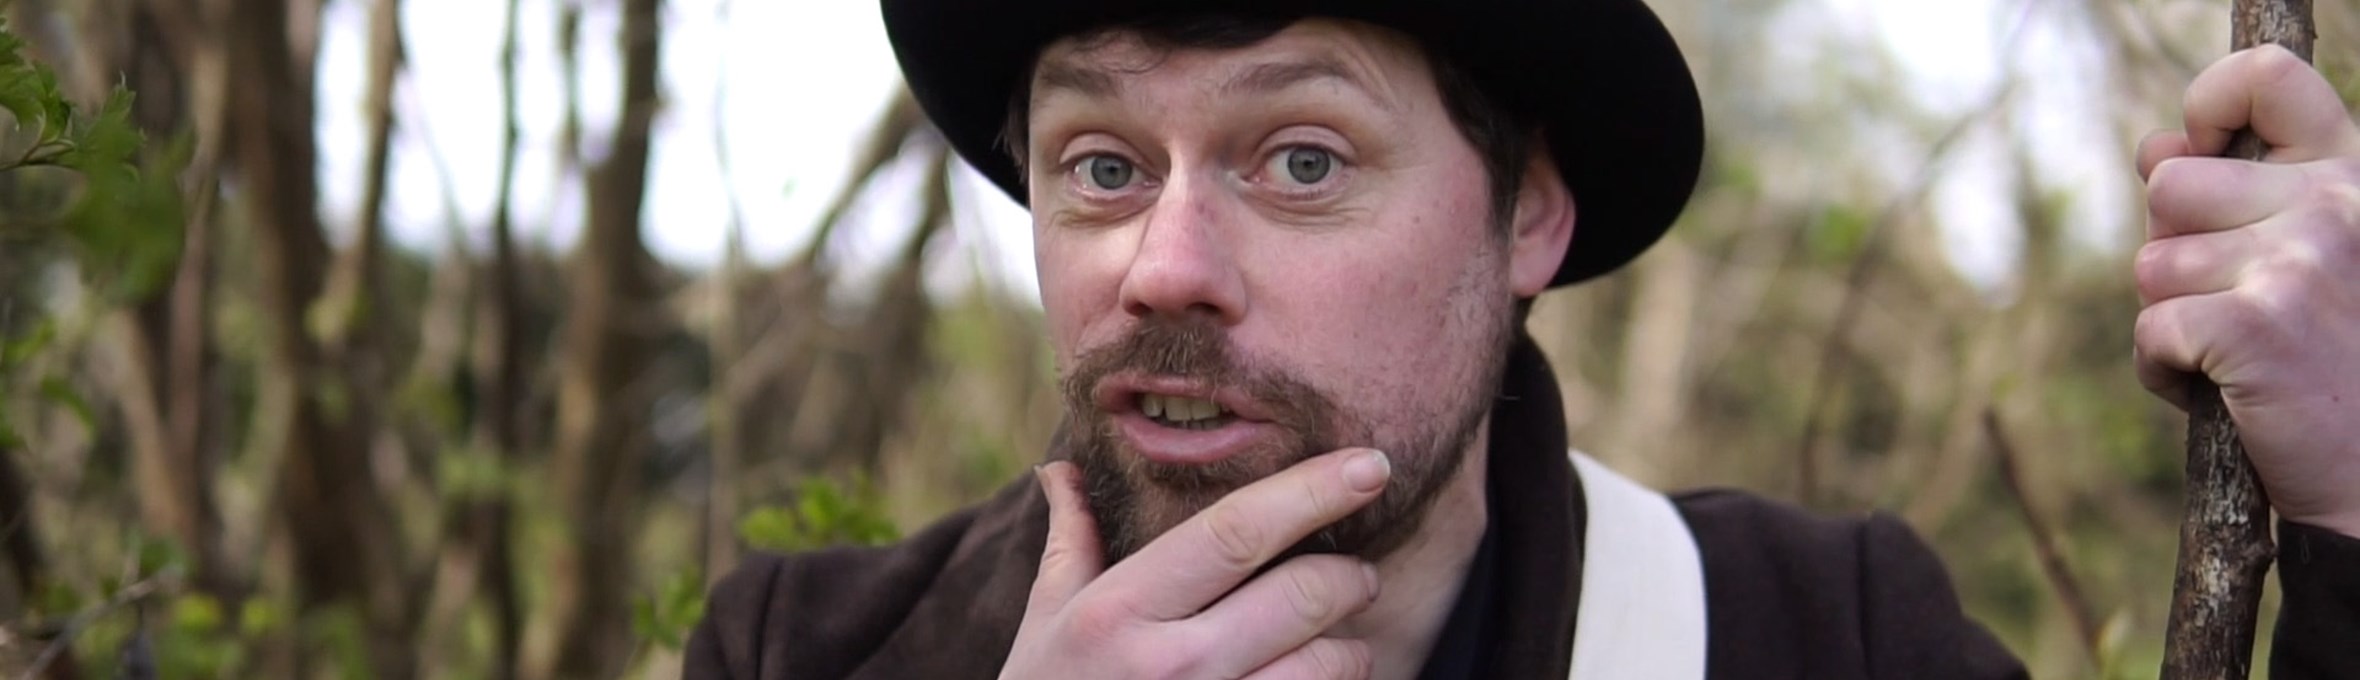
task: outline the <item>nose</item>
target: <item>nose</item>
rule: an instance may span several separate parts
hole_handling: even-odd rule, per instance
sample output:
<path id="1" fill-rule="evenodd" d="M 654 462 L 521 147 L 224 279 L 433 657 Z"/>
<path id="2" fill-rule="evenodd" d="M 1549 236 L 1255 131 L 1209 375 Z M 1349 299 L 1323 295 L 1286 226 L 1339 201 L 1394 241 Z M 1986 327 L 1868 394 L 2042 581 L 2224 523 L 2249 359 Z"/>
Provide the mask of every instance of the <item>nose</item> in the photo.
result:
<path id="1" fill-rule="evenodd" d="M 1139 236 L 1139 244 L 1121 285 L 1120 296 L 1124 311 L 1142 319 L 1156 314 L 1176 318 L 1194 314 L 1208 315 L 1223 325 L 1235 325 L 1247 311 L 1246 287 L 1235 254 L 1237 226 L 1225 218 L 1229 211 L 1217 189 L 1184 179 L 1174 179 L 1160 193 Z"/>

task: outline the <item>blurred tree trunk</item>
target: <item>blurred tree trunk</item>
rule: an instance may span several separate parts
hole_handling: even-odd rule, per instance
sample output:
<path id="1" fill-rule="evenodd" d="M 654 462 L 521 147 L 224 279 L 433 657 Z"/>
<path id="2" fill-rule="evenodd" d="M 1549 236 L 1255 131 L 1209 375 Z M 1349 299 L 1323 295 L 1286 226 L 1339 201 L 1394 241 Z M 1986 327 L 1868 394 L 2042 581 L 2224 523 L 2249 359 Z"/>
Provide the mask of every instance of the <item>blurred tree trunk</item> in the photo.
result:
<path id="1" fill-rule="evenodd" d="M 490 260 L 481 267 L 476 293 L 468 361 L 474 399 L 466 454 L 497 461 L 498 487 L 443 490 L 452 497 L 445 523 L 445 541 L 421 630 L 421 655 L 449 655 L 448 638 L 460 630 L 463 614 L 480 589 L 488 592 L 494 626 L 492 678 L 513 678 L 520 671 L 523 619 L 512 541 L 511 485 L 524 444 L 515 414 L 525 397 L 527 361 L 519 333 L 521 324 L 520 282 L 514 236 L 512 195 L 518 152 L 517 78 L 520 0 L 507 0 L 501 55 L 503 133 L 500 152 L 500 174 L 493 216 Z"/>
<path id="2" fill-rule="evenodd" d="M 136 507 L 144 525 L 169 537 L 191 556 L 194 585 L 218 597 L 235 599 L 239 589 L 222 545 L 222 521 L 213 489 L 218 467 L 217 447 L 208 426 L 215 417 L 209 372 L 213 360 L 206 315 L 211 300 L 211 202 L 219 149 L 211 136 L 201 135 L 183 186 L 191 198 L 178 269 L 170 287 L 135 303 L 114 317 L 124 359 L 109 382 L 123 413 L 131 448 Z M 199 126 L 220 119 L 218 52 L 197 37 L 206 34 L 199 8 L 183 0 L 102 0 L 81 4 L 72 43 L 78 56 L 67 60 L 70 86 L 78 99 L 94 102 L 119 83 L 137 92 L 132 119 L 153 143 L 165 143 L 188 130 L 192 117 Z M 40 15 L 56 10 L 45 3 L 17 8 L 20 14 Z"/>
<path id="3" fill-rule="evenodd" d="M 476 323 L 473 373 L 478 381 L 477 408 L 472 437 L 476 451 L 491 451 L 505 473 L 512 473 L 525 445 L 515 413 L 526 397 L 527 361 L 522 340 L 522 302 L 513 221 L 513 189 L 521 124 L 518 115 L 519 0 L 509 0 L 501 56 L 504 118 L 500 178 L 492 234 L 492 255 L 485 277 Z M 509 492 L 504 488 L 471 510 L 471 538 L 479 545 L 481 583 L 491 591 L 495 626 L 495 678 L 514 678 L 520 669 L 524 616 L 511 541 L 513 519 Z"/>
<path id="4" fill-rule="evenodd" d="M 657 0 L 625 0 L 621 25 L 624 58 L 621 114 L 606 158 L 591 171 L 587 185 L 588 223 L 569 273 L 571 281 L 552 466 L 566 537 L 554 554 L 549 623 L 554 626 L 553 658 L 535 659 L 536 677 L 609 678 L 619 670 L 629 649 L 627 599 L 631 586 L 631 540 L 639 506 L 641 453 L 648 447 L 646 416 L 651 397 L 644 381 L 664 312 L 654 301 L 652 266 L 639 232 L 652 122 L 658 108 L 659 17 Z"/>
<path id="5" fill-rule="evenodd" d="M 259 306 L 269 321 L 263 367 L 257 378 L 263 399 L 254 434 L 279 465 L 275 504 L 292 556 L 297 601 L 309 613 L 330 606 L 350 606 L 366 625 L 369 660 L 378 678 L 406 678 L 412 674 L 414 648 L 406 643 L 408 592 L 401 532 L 367 465 L 372 427 L 356 396 L 353 379 L 331 360 L 334 353 L 310 332 L 309 315 L 324 289 L 330 250 L 313 207 L 318 203 L 311 67 L 314 28 L 289 23 L 317 22 L 315 12 L 291 12 L 289 2 L 273 0 L 213 0 L 219 2 L 229 70 L 247 84 L 231 102 L 229 137 L 244 209 L 256 231 L 253 239 Z"/>
<path id="6" fill-rule="evenodd" d="M 782 394 L 776 411 L 789 414 L 778 438 L 791 466 L 808 470 L 828 467 L 847 453 L 846 442 L 864 440 L 860 437 L 846 438 L 853 412 L 876 407 L 846 392 L 862 382 L 858 375 L 859 352 L 876 349 L 840 338 L 842 330 L 830 324 L 827 304 L 836 273 L 826 256 L 834 235 L 845 223 L 860 195 L 901 154 L 908 142 L 928 126 L 913 97 L 905 89 L 896 93 L 862 144 L 849 175 L 852 179 L 829 201 L 813 234 L 798 256 L 780 271 L 772 289 L 781 300 L 782 322 L 768 331 L 742 354 L 748 362 L 761 367 L 737 370 L 730 387 L 750 393 L 760 387 L 752 382 L 770 378 Z M 858 459 L 874 461 L 873 450 Z"/>
<path id="7" fill-rule="evenodd" d="M 903 406 L 928 371 L 929 356 L 924 339 L 934 314 L 924 283 L 926 253 L 934 238 L 949 221 L 949 178 L 952 167 L 947 148 L 937 148 L 927 157 L 928 178 L 920 197 L 922 207 L 915 229 L 902 248 L 867 319 L 851 339 L 861 369 L 841 403 L 848 408 L 837 429 L 835 443 L 827 449 L 839 462 L 849 456 L 850 462 L 869 475 L 879 474 L 884 445 L 903 412 Z"/>
<path id="8" fill-rule="evenodd" d="M 708 587 L 716 583 L 736 565 L 740 554 L 735 525 L 739 512 L 739 492 L 747 439 L 746 423 L 753 403 L 732 376 L 745 366 L 746 344 L 740 308 L 758 302 L 747 300 L 744 291 L 746 261 L 742 226 L 733 219 L 724 258 L 713 282 L 713 314 L 708 343 L 713 357 L 708 409 L 711 438 L 710 467 L 706 501 L 704 579 Z"/>

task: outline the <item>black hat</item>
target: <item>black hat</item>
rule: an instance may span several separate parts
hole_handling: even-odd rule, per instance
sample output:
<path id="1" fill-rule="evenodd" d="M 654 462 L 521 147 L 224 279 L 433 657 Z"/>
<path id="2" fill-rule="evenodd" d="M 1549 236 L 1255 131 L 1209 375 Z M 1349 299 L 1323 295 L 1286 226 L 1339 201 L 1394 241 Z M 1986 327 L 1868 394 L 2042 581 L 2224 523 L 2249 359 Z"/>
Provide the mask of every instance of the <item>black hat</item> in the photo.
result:
<path id="1" fill-rule="evenodd" d="M 1578 228 L 1552 285 L 1572 284 L 1611 271 L 1637 256 L 1669 229 L 1695 187 L 1702 155 L 1703 129 L 1699 96 L 1683 58 L 1663 24 L 1637 0 L 882 0 L 886 27 L 912 94 L 959 154 L 1020 203 L 1027 201 L 1020 170 L 998 146 L 1012 98 L 1043 48 L 1063 36 L 1159 14 L 1230 9 L 1260 15 L 1328 16 L 1365 21 L 1402 31 L 1450 58 L 1508 106 L 1541 122 L 1554 159 L 1574 197 Z"/>

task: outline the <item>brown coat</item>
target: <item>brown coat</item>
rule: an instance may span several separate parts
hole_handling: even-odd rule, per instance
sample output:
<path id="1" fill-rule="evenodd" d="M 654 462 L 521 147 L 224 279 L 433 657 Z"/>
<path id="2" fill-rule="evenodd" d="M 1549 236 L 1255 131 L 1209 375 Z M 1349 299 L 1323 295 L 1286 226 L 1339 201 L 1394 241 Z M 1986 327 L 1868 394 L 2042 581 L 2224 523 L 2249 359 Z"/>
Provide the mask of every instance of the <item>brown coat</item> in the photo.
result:
<path id="1" fill-rule="evenodd" d="M 1045 538 L 1047 507 L 1029 477 L 893 546 L 752 557 L 712 591 L 708 614 L 690 641 L 684 676 L 692 680 L 941 679 L 996 677 L 1016 632 Z M 1735 491 L 1707 491 L 1674 497 L 1696 538 L 1706 575 L 1710 678 L 1848 678 L 1973 679 L 2025 677 L 2022 667 L 1992 636 L 1964 616 L 1938 558 L 1906 526 L 1887 516 L 1825 518 Z M 1562 407 L 1547 362 L 1529 341 L 1519 342 L 1493 416 L 1490 502 L 1496 556 L 1481 656 L 1486 678 L 1566 678 L 1582 565 L 1582 490 L 1569 465 Z M 2291 535 L 2306 553 L 2286 559 L 2290 628 L 2282 618 L 2277 661 L 2281 678 L 2360 677 L 2360 652 L 2347 651 L 2360 610 L 2360 541 L 2329 535 Z"/>

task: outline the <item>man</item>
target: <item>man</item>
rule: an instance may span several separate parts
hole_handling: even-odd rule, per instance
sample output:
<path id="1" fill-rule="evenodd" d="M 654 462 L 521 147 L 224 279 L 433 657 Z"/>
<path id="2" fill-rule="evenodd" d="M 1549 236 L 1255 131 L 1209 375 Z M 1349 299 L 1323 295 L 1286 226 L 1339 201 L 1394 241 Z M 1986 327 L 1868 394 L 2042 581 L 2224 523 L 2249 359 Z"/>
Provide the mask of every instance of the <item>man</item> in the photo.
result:
<path id="1" fill-rule="evenodd" d="M 755 558 L 720 585 L 688 652 L 692 678 L 2021 678 L 2021 665 L 1961 612 L 1935 556 L 1891 518 L 1827 519 L 1737 493 L 1657 496 L 1568 451 L 1561 405 L 1547 363 L 1520 328 L 1527 301 L 1547 289 L 1601 275 L 1634 257 L 1669 226 L 1694 184 L 1703 136 L 1695 88 L 1665 29 L 1637 0 L 1312 1 L 1263 3 L 1025 0 L 885 0 L 886 23 L 914 93 L 960 154 L 1033 210 L 1043 306 L 1070 414 L 1035 483 L 1020 483 L 891 547 Z M 2187 131 L 2151 137 L 2138 154 L 2151 188 L 2154 241 L 2140 252 L 2139 364 L 2148 387 L 2174 399 L 2188 371 L 2220 382 L 2280 513 L 2285 603 L 2273 666 L 2279 677 L 2360 677 L 2360 436 L 2340 400 L 2359 397 L 2360 285 L 2337 277 L 2360 257 L 2360 139 L 2327 83 L 2282 51 L 2250 51 L 2216 63 L 2189 88 Z M 2277 147 L 2270 165 L 2203 159 L 2249 123 Z"/>

